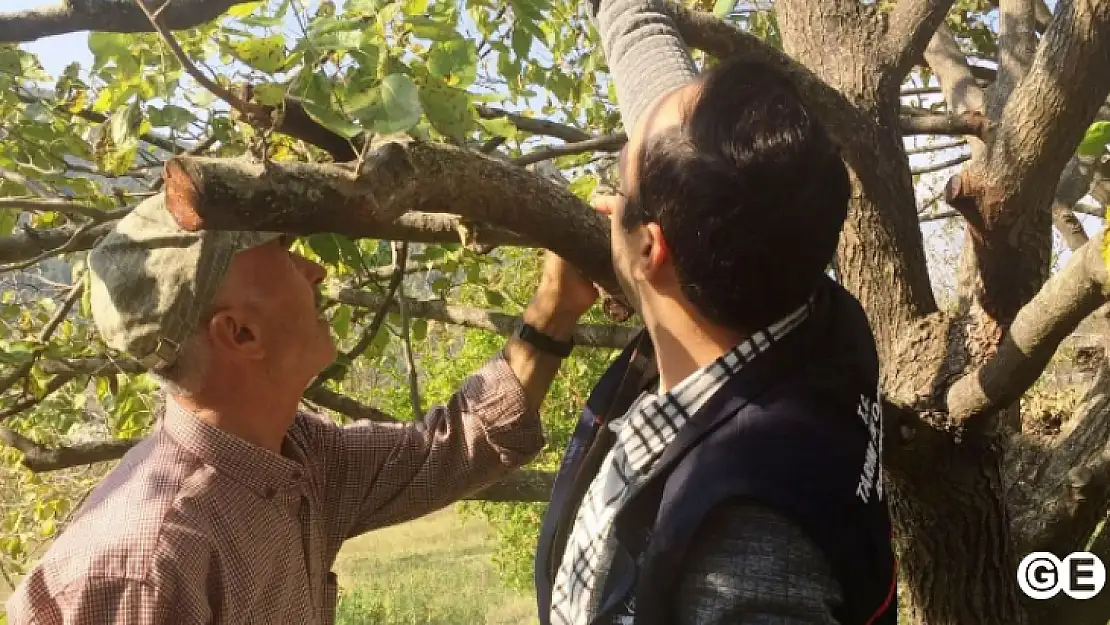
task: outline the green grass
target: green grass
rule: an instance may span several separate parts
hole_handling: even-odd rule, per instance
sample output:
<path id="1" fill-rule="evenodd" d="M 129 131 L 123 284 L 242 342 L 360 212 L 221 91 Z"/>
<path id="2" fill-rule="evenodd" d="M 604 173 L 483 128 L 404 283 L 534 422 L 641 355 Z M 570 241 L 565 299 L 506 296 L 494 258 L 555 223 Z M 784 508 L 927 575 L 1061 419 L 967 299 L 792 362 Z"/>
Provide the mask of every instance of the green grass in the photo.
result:
<path id="1" fill-rule="evenodd" d="M 533 598 L 508 589 L 500 581 L 489 560 L 493 551 L 492 536 L 489 526 L 478 519 L 460 516 L 450 508 L 411 522 L 370 533 L 347 542 L 340 553 L 334 569 L 339 578 L 340 596 L 336 624 L 341 625 L 371 623 L 387 625 L 445 624 L 530 625 L 537 622 Z"/>

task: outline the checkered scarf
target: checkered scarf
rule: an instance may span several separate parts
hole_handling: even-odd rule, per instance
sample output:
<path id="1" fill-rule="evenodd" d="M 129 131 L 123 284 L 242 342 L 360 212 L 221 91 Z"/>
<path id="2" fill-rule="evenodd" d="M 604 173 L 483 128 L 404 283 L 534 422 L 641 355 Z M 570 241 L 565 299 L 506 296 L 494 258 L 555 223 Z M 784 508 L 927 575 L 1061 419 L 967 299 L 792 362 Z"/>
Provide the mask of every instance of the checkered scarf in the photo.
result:
<path id="1" fill-rule="evenodd" d="M 806 305 L 740 343 L 713 362 L 689 376 L 667 393 L 641 395 L 624 416 L 609 423 L 618 437 L 583 498 L 553 587 L 551 618 L 552 625 L 585 625 L 597 611 L 603 586 L 614 552 L 613 522 L 617 511 L 646 481 L 652 467 L 688 420 L 742 367 L 798 326 L 808 315 L 810 308 Z"/>

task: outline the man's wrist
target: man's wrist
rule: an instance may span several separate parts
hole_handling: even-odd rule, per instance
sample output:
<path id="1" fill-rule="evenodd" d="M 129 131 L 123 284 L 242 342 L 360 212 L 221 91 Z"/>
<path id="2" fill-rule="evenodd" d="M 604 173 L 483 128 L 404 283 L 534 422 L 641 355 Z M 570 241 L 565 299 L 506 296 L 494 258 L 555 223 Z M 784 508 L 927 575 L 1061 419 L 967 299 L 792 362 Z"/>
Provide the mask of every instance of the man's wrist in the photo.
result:
<path id="1" fill-rule="evenodd" d="M 525 311 L 522 317 L 523 322 L 533 327 L 540 332 L 558 341 L 563 342 L 569 341 L 573 336 L 578 320 L 578 316 L 572 313 L 561 310 L 556 305 L 547 305 L 541 302 L 533 302 Z"/>

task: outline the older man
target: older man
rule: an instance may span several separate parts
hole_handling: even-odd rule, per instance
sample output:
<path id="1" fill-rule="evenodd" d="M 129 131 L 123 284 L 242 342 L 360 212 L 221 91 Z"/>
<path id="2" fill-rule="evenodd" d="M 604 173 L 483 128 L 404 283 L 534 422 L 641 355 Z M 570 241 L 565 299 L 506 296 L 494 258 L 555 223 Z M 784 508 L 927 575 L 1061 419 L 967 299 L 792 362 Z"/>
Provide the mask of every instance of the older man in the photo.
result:
<path id="1" fill-rule="evenodd" d="M 90 254 L 92 317 L 107 344 L 145 363 L 168 387 L 165 411 L 151 435 L 131 451 L 98 488 L 7 604 L 10 625 L 264 623 L 327 624 L 333 622 L 337 585 L 330 568 L 344 540 L 371 530 L 426 514 L 495 481 L 533 457 L 544 445 L 538 411 L 564 353 L 548 353 L 551 343 L 565 341 L 597 294 L 560 259 L 549 254 L 537 293 L 524 315 L 526 332 L 519 333 L 444 404 L 431 409 L 422 422 L 409 425 L 369 423 L 340 427 L 328 419 L 297 411 L 305 387 L 337 355 L 326 322 L 320 317 L 318 288 L 326 270 L 289 250 L 288 238 L 268 233 L 182 231 L 158 196 L 140 205 Z"/>

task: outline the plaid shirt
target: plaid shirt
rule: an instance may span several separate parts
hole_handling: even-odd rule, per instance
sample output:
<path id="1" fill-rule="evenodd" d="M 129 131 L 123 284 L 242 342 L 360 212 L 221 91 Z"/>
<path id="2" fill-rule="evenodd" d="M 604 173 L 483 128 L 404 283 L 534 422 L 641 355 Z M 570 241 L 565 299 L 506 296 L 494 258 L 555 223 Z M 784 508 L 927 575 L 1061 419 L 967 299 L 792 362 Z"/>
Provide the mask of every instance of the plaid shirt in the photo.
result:
<path id="1" fill-rule="evenodd" d="M 73 522 L 26 578 L 7 605 L 10 625 L 81 623 L 188 624 L 286 623 L 331 625 L 337 600 L 337 578 L 329 571 L 344 540 L 371 530 L 424 515 L 496 481 L 537 454 L 544 443 L 538 413 L 528 408 L 523 388 L 500 354 L 467 380 L 446 405 L 434 407 L 420 424 L 360 423 L 343 428 L 326 418 L 299 413 L 285 440 L 283 455 L 271 453 L 200 421 L 170 401 L 153 434 L 130 452 L 89 498 Z"/>
<path id="2" fill-rule="evenodd" d="M 644 393 L 624 416 L 609 423 L 618 437 L 587 491 L 579 508 L 552 591 L 551 625 L 585 625 L 597 613 L 605 580 L 616 547 L 613 532 L 615 515 L 621 507 L 647 480 L 653 466 L 692 415 L 747 363 L 799 325 L 808 315 L 810 308 L 806 305 L 740 343 L 713 362 L 687 377 L 667 393 L 656 395 Z"/>

